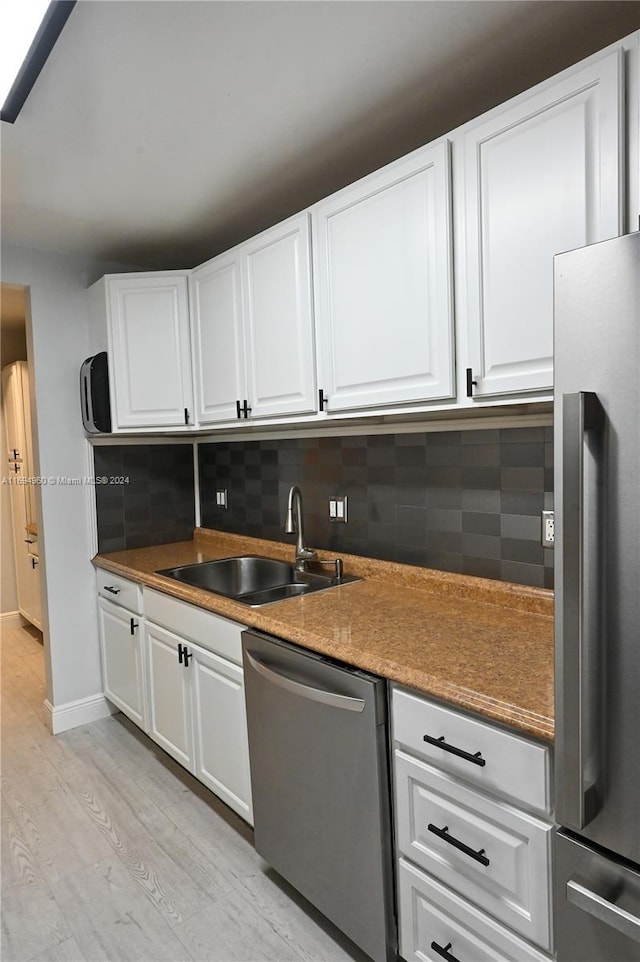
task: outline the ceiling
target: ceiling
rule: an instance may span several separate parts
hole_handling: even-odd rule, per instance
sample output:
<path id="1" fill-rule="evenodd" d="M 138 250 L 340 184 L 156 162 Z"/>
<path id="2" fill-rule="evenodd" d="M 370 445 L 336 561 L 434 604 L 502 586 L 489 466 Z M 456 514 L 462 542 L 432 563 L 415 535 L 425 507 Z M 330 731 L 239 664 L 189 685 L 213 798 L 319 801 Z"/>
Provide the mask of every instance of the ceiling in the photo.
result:
<path id="1" fill-rule="evenodd" d="M 2 241 L 17 245 L 80 253 L 148 268 L 192 267 L 430 140 L 640 27 L 640 4 L 626 0 L 496 0 L 443 0 L 373 0 L 79 0 L 14 126 L 2 122 Z"/>

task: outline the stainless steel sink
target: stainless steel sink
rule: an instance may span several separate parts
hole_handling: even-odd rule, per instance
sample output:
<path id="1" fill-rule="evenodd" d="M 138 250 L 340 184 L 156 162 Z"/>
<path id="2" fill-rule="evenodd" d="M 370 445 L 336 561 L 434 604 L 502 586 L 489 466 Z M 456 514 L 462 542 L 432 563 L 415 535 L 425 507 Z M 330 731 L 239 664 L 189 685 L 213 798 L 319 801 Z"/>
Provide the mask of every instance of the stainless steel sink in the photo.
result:
<path id="1" fill-rule="evenodd" d="M 157 573 L 184 583 L 231 598 L 251 606 L 259 606 L 360 580 L 350 576 L 334 577 L 316 572 L 300 571 L 286 562 L 258 556 L 240 556 L 160 570 Z"/>

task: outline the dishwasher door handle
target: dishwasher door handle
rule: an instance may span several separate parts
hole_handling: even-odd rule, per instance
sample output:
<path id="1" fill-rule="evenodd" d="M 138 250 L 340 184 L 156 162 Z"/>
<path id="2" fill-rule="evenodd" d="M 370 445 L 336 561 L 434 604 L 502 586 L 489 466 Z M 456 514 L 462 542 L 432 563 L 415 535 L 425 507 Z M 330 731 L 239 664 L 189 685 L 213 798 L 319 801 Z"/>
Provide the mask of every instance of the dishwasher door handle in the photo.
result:
<path id="1" fill-rule="evenodd" d="M 247 651 L 245 651 L 246 658 L 252 668 L 267 680 L 287 691 L 308 699 L 341 709 L 358 712 L 362 712 L 366 706 L 363 699 L 347 696 L 296 681 L 270 668 Z"/>

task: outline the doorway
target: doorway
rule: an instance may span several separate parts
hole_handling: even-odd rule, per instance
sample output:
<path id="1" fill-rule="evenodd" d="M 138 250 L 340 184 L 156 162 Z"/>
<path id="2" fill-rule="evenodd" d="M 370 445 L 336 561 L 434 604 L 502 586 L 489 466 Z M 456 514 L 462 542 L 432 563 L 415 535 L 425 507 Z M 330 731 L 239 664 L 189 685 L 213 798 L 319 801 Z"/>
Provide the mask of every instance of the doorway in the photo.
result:
<path id="1" fill-rule="evenodd" d="M 34 430 L 35 411 L 28 351 L 27 327 L 29 306 L 28 289 L 18 285 L 0 284 L 0 365 L 2 369 L 2 415 L 0 422 L 3 455 L 1 503 L 2 537 L 2 559 L 0 589 L 0 616 L 3 625 L 28 624 L 42 632 L 42 599 L 38 537 L 37 487 L 35 483 Z"/>

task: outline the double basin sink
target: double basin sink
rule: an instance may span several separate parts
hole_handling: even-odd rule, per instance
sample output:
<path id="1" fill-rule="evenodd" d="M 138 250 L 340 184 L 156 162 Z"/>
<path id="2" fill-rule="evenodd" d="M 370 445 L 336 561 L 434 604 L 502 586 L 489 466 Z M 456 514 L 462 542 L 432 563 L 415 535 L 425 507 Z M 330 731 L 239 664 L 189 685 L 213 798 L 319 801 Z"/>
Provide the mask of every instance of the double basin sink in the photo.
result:
<path id="1" fill-rule="evenodd" d="M 258 556 L 240 556 L 212 561 L 208 561 L 160 570 L 155 572 L 186 584 L 212 592 L 255 607 L 303 595 L 359 580 L 350 576 L 333 577 L 320 573 L 298 570 L 286 562 Z"/>

